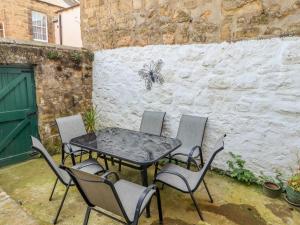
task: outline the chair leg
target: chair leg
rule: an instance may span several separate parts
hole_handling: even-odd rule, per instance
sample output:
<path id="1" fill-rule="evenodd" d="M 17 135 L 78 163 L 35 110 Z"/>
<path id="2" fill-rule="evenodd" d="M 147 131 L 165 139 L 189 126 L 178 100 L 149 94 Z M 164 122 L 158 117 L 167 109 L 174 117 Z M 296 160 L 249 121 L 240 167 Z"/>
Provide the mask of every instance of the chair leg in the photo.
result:
<path id="1" fill-rule="evenodd" d="M 62 156 L 61 161 L 62 165 L 64 165 L 65 157 L 65 153 L 62 147 L 62 151 L 61 158 Z"/>
<path id="2" fill-rule="evenodd" d="M 163 224 L 163 216 L 161 203 L 160 192 L 158 188 L 156 188 L 156 193 L 157 203 L 159 218 L 159 224 Z"/>
<path id="3" fill-rule="evenodd" d="M 158 164 L 159 166 L 158 161 L 155 165 L 154 180 L 156 178 L 158 170 Z"/>
<path id="4" fill-rule="evenodd" d="M 190 170 L 191 162 L 189 160 L 187 164 L 187 169 Z"/>
<path id="5" fill-rule="evenodd" d="M 104 158 L 106 170 L 110 170 L 109 169 L 107 158 L 105 154 L 104 157 Z"/>
<path id="6" fill-rule="evenodd" d="M 190 195 L 195 206 L 198 214 L 201 220 L 204 221 L 201 210 L 200 209 L 197 203 L 195 198 L 194 197 L 192 192 L 190 192 Z"/>
<path id="7" fill-rule="evenodd" d="M 64 203 L 66 197 L 70 186 L 70 182 L 67 186 L 65 193 L 62 200 L 59 208 L 56 215 L 54 221 L 53 219 L 53 224 L 56 224 L 60 213 Z"/>
<path id="8" fill-rule="evenodd" d="M 121 171 L 122 161 L 120 159 L 119 164 L 119 168 L 118 169 L 120 173 Z"/>
<path id="9" fill-rule="evenodd" d="M 203 178 L 203 183 L 207 192 L 208 195 L 210 199 L 210 202 L 213 203 L 213 199 L 210 193 L 206 183 L 204 179 Z"/>
<path id="10" fill-rule="evenodd" d="M 72 153 L 71 157 L 72 163 L 73 166 L 77 164 L 76 163 L 75 157 Z"/>
<path id="11" fill-rule="evenodd" d="M 51 194 L 49 198 L 49 201 L 51 201 L 56 187 L 58 180 L 58 179 L 57 177 L 55 183 L 51 192 Z"/>
<path id="12" fill-rule="evenodd" d="M 89 220 L 89 217 L 91 212 L 91 208 L 88 206 L 86 211 L 83 225 L 87 225 Z"/>
<path id="13" fill-rule="evenodd" d="M 114 158 L 112 156 L 111 159 L 111 165 L 114 166 L 115 165 L 114 161 Z"/>
<path id="14" fill-rule="evenodd" d="M 83 152 L 81 150 L 80 157 L 80 164 L 82 161 Z"/>

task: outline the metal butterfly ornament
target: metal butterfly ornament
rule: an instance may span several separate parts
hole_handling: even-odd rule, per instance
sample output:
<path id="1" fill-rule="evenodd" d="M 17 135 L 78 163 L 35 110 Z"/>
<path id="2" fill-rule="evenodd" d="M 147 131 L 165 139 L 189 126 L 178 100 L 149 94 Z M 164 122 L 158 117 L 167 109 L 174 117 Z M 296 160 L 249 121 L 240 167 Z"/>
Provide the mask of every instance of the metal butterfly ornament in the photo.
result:
<path id="1" fill-rule="evenodd" d="M 164 83 L 164 79 L 162 73 L 161 75 L 161 70 L 164 63 L 161 59 L 156 62 L 152 61 L 151 62 L 150 64 L 144 64 L 143 69 L 141 69 L 138 73 L 141 78 L 145 80 L 145 85 L 147 90 L 151 90 L 153 85 L 153 83 L 157 83 L 162 84 Z"/>

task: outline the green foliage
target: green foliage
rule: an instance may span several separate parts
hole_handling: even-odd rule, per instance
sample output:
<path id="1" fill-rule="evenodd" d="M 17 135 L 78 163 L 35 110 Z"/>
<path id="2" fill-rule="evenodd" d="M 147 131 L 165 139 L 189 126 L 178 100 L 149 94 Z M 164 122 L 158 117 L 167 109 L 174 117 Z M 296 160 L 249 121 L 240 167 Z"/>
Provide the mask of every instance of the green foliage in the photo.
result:
<path id="1" fill-rule="evenodd" d="M 258 183 L 258 180 L 256 176 L 249 170 L 245 168 L 246 161 L 242 160 L 241 156 L 240 155 L 236 155 L 231 152 L 229 153 L 232 158 L 232 159 L 227 161 L 227 164 L 229 168 L 229 174 L 231 177 L 236 179 L 241 182 L 249 184 L 254 183 Z"/>
<path id="2" fill-rule="evenodd" d="M 58 51 L 52 50 L 47 53 L 47 58 L 51 60 L 57 60 L 61 58 L 61 55 Z"/>
<path id="3" fill-rule="evenodd" d="M 298 152 L 296 156 L 297 160 L 296 168 L 293 172 L 293 174 L 290 178 L 287 183 L 288 183 L 288 187 L 289 186 L 295 190 L 296 191 L 300 192 L 300 152 Z"/>
<path id="4" fill-rule="evenodd" d="M 80 52 L 73 52 L 71 53 L 70 54 L 70 58 L 76 65 L 80 65 L 80 64 L 82 61 L 82 56 Z"/>
<path id="5" fill-rule="evenodd" d="M 87 111 L 86 111 L 84 115 L 84 119 L 87 131 L 87 132 L 91 133 L 89 132 L 95 132 L 96 130 L 96 128 L 98 120 L 98 116 L 97 107 L 92 107 Z"/>
<path id="6" fill-rule="evenodd" d="M 94 61 L 94 53 L 90 51 L 88 51 L 87 54 L 87 56 L 91 63 L 92 62 Z"/>
<path id="7" fill-rule="evenodd" d="M 288 186 L 292 188 L 296 191 L 300 192 L 300 173 L 296 173 L 298 174 L 294 174 L 288 181 Z"/>

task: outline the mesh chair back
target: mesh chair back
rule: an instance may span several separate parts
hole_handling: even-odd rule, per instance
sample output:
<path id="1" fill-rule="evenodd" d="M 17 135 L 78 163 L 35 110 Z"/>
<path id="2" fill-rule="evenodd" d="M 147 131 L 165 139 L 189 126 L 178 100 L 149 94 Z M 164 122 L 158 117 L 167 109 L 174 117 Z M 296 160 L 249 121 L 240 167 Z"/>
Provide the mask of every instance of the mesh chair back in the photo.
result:
<path id="1" fill-rule="evenodd" d="M 96 206 L 113 213 L 117 215 L 125 217 L 125 213 L 123 213 L 120 206 L 121 204 L 118 198 L 115 190 L 112 183 L 110 181 L 96 175 L 94 175 L 78 170 L 71 168 L 66 168 L 80 192 L 83 197 L 88 205 L 93 207 Z"/>
<path id="2" fill-rule="evenodd" d="M 182 115 L 179 126 L 177 134 L 177 138 L 182 141 L 182 147 L 188 147 L 188 151 L 189 149 L 195 146 L 202 146 L 203 138 L 207 121 L 207 117 L 202 117 L 186 115 Z"/>
<path id="3" fill-rule="evenodd" d="M 162 132 L 162 130 L 164 119 L 166 113 L 165 112 L 161 112 L 145 111 L 143 114 L 143 115 L 140 127 L 140 131 L 146 133 L 152 134 L 160 136 Z"/>
<path id="4" fill-rule="evenodd" d="M 58 118 L 56 119 L 56 123 L 57 123 L 61 139 L 63 143 L 69 143 L 71 139 L 75 138 L 76 137 L 84 135 L 87 133 L 85 128 L 83 120 L 80 114 L 77 115 L 76 115 L 65 117 Z"/>
<path id="5" fill-rule="evenodd" d="M 42 155 L 45 159 L 48 164 L 56 175 L 60 181 L 66 185 L 68 184 L 71 178 L 70 177 L 67 172 L 59 168 L 53 159 L 45 148 L 42 144 L 37 138 L 33 137 L 31 137 L 32 141 L 32 147 Z"/>
<path id="6" fill-rule="evenodd" d="M 199 181 L 197 186 L 196 189 L 202 181 L 206 173 L 210 167 L 216 155 L 224 149 L 224 139 L 226 136 L 226 134 L 224 135 L 218 139 L 214 147 L 214 150 L 209 157 L 207 162 L 206 162 L 204 166 L 198 173 L 199 173 L 197 177 L 198 177 Z"/>

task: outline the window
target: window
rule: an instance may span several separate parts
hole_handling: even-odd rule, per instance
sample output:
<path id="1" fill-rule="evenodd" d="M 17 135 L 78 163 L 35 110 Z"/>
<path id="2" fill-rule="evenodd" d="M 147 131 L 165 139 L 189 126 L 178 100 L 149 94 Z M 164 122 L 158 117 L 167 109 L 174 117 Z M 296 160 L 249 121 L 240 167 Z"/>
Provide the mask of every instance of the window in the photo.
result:
<path id="1" fill-rule="evenodd" d="M 4 24 L 3 22 L 0 22 L 0 38 L 4 38 L 5 37 L 5 33 Z"/>
<path id="2" fill-rule="evenodd" d="M 47 17 L 45 14 L 33 11 L 32 12 L 32 26 L 33 40 L 39 41 L 48 42 L 48 36 L 47 21 Z"/>

